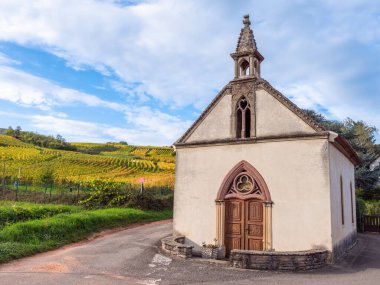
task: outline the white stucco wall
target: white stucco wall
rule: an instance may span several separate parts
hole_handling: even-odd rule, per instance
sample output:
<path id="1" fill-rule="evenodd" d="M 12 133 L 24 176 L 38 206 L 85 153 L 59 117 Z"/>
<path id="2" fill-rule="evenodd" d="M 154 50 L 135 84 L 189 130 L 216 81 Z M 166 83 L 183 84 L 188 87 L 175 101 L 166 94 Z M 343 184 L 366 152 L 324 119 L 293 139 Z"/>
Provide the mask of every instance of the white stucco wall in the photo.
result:
<path id="1" fill-rule="evenodd" d="M 331 250 L 331 230 L 329 177 L 328 168 L 328 143 L 326 139 L 271 142 L 250 144 L 232 145 L 178 149 L 177 154 L 174 209 L 174 231 L 184 235 L 198 246 L 203 241 L 211 243 L 216 236 L 216 211 L 215 200 L 220 186 L 227 173 L 241 160 L 245 160 L 254 166 L 264 178 L 268 186 L 274 204 L 272 212 L 273 248 L 278 251 L 308 250 L 314 248 L 325 248 Z"/>
<path id="2" fill-rule="evenodd" d="M 334 245 L 338 243 L 351 233 L 356 230 L 356 216 L 355 185 L 355 172 L 354 165 L 334 146 L 330 142 L 329 147 L 330 173 L 331 195 L 331 209 L 332 213 L 331 217 L 332 221 L 331 223 L 332 227 L 332 239 Z M 341 205 L 340 178 L 341 174 L 343 181 L 343 189 L 344 211 L 344 225 L 342 225 Z M 351 209 L 351 198 L 350 183 L 352 183 L 353 193 L 353 209 Z M 354 223 L 352 223 L 352 218 L 351 213 L 353 212 L 354 216 Z"/>
<path id="3" fill-rule="evenodd" d="M 257 137 L 263 136 L 282 135 L 288 134 L 311 133 L 315 133 L 315 130 L 306 123 L 295 114 L 286 107 L 270 94 L 264 90 L 258 90 L 256 93 L 256 129 Z"/>
<path id="4" fill-rule="evenodd" d="M 186 141 L 187 142 L 210 140 L 229 138 L 230 136 L 230 125 L 231 103 L 231 95 L 225 94 L 220 100 L 197 128 L 193 132 Z"/>
<path id="5" fill-rule="evenodd" d="M 316 131 L 286 107 L 270 94 L 264 90 L 258 90 L 256 93 L 256 131 L 257 137 L 280 135 L 299 134 L 303 133 L 310 134 Z M 217 103 L 211 111 L 195 129 L 191 135 L 187 138 L 186 142 L 202 141 L 209 140 L 231 138 L 230 127 L 231 127 L 230 123 L 231 113 L 232 95 L 226 93 Z"/>

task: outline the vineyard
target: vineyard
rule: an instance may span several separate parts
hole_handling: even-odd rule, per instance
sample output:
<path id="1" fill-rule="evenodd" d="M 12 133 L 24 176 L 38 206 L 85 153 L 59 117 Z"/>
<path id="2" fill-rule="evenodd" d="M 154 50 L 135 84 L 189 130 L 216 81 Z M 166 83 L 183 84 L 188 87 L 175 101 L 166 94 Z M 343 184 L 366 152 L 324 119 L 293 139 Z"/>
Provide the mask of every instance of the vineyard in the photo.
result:
<path id="1" fill-rule="evenodd" d="M 138 179 L 143 176 L 146 186 L 170 186 L 174 185 L 175 154 L 172 148 L 166 147 L 132 146 L 124 144 L 114 143 L 101 144 L 95 143 L 73 143 L 78 149 L 78 151 L 69 151 L 44 148 L 22 142 L 10 136 L 0 135 L 0 158 L 2 162 L 5 161 L 5 176 L 7 180 L 12 180 L 19 178 L 20 183 L 38 183 L 41 179 L 41 175 L 49 171 L 53 172 L 54 183 L 65 185 L 69 183 L 77 183 L 86 182 L 98 179 L 103 180 L 109 179 L 117 182 L 126 183 L 134 185 L 139 183 Z M 3 162 L 0 168 L 3 169 Z"/>

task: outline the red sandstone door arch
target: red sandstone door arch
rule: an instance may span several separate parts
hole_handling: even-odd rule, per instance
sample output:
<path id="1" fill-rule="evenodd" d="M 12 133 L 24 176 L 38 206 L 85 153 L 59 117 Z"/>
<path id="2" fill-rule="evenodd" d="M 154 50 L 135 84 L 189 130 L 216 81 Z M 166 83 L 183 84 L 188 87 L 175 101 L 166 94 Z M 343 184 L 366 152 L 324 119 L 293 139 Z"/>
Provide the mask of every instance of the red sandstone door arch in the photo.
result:
<path id="1" fill-rule="evenodd" d="M 241 161 L 226 176 L 220 188 L 217 199 L 217 234 L 221 245 L 225 246 L 227 256 L 232 249 L 253 250 L 267 250 L 271 249 L 271 207 L 272 203 L 268 188 L 264 180 L 258 171 L 246 161 Z"/>

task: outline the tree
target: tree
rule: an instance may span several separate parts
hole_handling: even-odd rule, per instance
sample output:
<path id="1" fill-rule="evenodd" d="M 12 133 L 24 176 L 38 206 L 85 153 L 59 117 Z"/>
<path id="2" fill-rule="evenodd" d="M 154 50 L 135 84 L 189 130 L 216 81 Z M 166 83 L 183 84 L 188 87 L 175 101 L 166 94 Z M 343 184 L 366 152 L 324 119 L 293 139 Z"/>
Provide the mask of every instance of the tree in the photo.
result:
<path id="1" fill-rule="evenodd" d="M 41 172 L 40 176 L 40 180 L 46 187 L 54 182 L 54 172 L 50 169 L 46 169 L 45 171 Z"/>
<path id="2" fill-rule="evenodd" d="M 22 138 L 21 137 L 21 132 L 22 130 L 20 126 L 17 126 L 15 130 L 14 131 L 14 137 L 18 139 Z"/>
<path id="3" fill-rule="evenodd" d="M 15 130 L 10 127 L 7 129 L 6 134 L 14 137 L 26 143 L 28 143 L 42 147 L 50 148 L 55 149 L 75 151 L 78 149 L 69 143 L 59 134 L 55 137 L 51 135 L 49 136 L 39 134 L 34 132 L 22 131 L 21 127 L 17 126 Z"/>
<path id="4" fill-rule="evenodd" d="M 15 133 L 14 134 L 14 130 L 10 125 L 6 131 L 6 135 L 11 136 L 13 137 Z"/>
<path id="5" fill-rule="evenodd" d="M 65 140 L 61 135 L 57 134 L 56 139 L 57 140 L 62 143 L 63 143 L 67 142 Z"/>
<path id="6" fill-rule="evenodd" d="M 361 160 L 361 165 L 357 166 L 356 171 L 356 186 L 368 191 L 376 187 L 380 176 L 380 166 L 372 170 L 370 168 L 371 163 L 378 157 L 380 156 L 380 145 L 376 145 L 375 135 L 377 131 L 376 127 L 367 125 L 364 121 L 355 121 L 349 118 L 343 121 L 329 120 L 322 115 L 311 110 L 304 110 L 304 112 L 322 125 L 327 129 L 335 132 L 347 139 L 358 155 Z"/>

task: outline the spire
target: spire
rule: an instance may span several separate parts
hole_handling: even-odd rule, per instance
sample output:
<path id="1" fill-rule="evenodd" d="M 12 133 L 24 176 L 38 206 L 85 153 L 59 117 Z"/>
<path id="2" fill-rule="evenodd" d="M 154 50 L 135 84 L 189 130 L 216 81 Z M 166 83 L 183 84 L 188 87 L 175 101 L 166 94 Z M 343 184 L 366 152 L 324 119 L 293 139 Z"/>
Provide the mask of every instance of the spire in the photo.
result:
<path id="1" fill-rule="evenodd" d="M 237 45 L 236 52 L 236 53 L 241 52 L 243 52 L 257 50 L 256 42 L 254 38 L 253 32 L 250 27 L 251 21 L 250 23 L 249 15 L 245 15 L 243 19 L 243 22 L 244 26 L 241 30 Z"/>
<path id="2" fill-rule="evenodd" d="M 250 27 L 251 21 L 250 23 L 249 15 L 244 15 L 243 22 L 244 26 L 241 30 L 236 49 L 235 53 L 232 53 L 231 56 L 235 62 L 235 79 L 238 79 L 248 77 L 253 77 L 260 78 L 261 74 L 260 67 L 261 63 L 264 59 L 257 49 L 256 42 L 254 38 L 253 32 Z"/>

